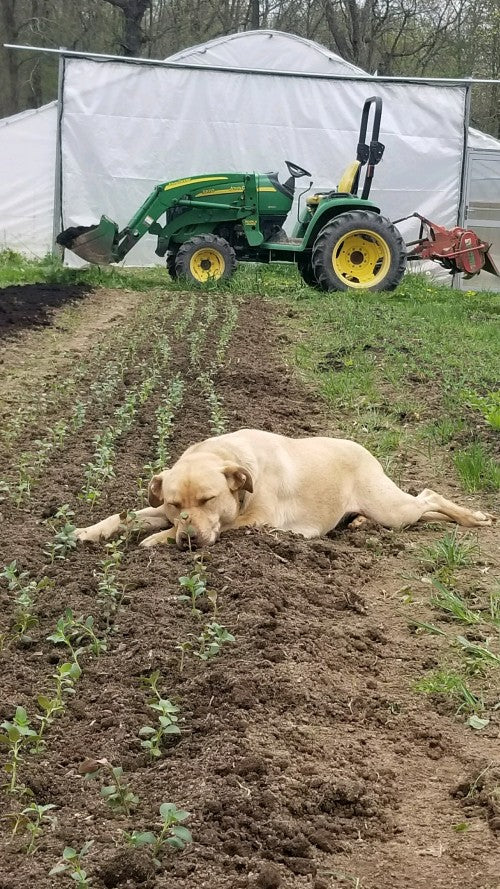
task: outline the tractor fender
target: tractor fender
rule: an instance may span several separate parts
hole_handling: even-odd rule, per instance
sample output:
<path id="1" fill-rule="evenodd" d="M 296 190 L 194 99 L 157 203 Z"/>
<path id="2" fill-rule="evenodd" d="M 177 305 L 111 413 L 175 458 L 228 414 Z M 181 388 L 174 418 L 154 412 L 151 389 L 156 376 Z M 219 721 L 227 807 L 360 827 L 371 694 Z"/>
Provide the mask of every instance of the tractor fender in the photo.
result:
<path id="1" fill-rule="evenodd" d="M 354 197 L 342 199 L 332 199 L 321 202 L 309 223 L 302 237 L 303 249 L 311 249 L 320 230 L 334 218 L 344 213 L 350 212 L 354 210 L 366 210 L 364 211 L 380 214 L 380 208 L 371 202 Z"/>

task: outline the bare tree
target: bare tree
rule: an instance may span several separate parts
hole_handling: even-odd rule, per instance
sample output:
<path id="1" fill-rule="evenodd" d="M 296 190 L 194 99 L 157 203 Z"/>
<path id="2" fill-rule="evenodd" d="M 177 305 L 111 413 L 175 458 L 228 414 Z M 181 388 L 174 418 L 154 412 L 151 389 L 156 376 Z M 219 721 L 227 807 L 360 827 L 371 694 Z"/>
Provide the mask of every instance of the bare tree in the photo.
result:
<path id="1" fill-rule="evenodd" d="M 5 54 L 7 74 L 6 80 L 7 90 L 2 96 L 3 114 L 12 114 L 19 110 L 19 55 L 13 50 L 5 50 Z M 16 44 L 19 31 L 16 15 L 16 10 L 17 4 L 16 0 L 4 0 L 0 5 L 0 19 L 2 26 L 2 31 L 5 36 L 5 43 Z"/>
<path id="2" fill-rule="evenodd" d="M 151 0 L 104 0 L 122 11 L 123 15 L 123 36 L 121 46 L 123 53 L 128 56 L 140 56 L 143 45 L 146 41 L 141 26 L 142 21 L 146 12 L 151 7 Z"/>

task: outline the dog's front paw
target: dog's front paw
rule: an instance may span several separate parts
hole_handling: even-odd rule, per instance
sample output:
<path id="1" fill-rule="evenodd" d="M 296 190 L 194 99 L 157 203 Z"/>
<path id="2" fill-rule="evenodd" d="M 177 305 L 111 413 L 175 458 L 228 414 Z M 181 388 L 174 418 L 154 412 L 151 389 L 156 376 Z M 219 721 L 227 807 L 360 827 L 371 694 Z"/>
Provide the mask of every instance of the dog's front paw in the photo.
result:
<path id="1" fill-rule="evenodd" d="M 150 535 L 140 542 L 140 547 L 149 548 L 162 544 L 175 545 L 175 532 L 167 532 L 163 531 Z"/>
<path id="2" fill-rule="evenodd" d="M 100 538 L 99 534 L 96 534 L 90 526 L 89 528 L 79 528 L 75 529 L 74 533 L 74 537 L 78 540 L 82 542 L 98 542 Z"/>

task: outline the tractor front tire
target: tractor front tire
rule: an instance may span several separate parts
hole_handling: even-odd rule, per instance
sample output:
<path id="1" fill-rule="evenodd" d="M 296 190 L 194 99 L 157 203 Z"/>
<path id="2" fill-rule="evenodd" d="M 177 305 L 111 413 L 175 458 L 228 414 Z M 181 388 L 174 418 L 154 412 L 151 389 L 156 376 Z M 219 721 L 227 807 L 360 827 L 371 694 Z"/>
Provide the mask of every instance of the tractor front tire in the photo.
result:
<path id="1" fill-rule="evenodd" d="M 172 280 L 177 280 L 176 261 L 177 251 L 167 251 L 166 260 L 166 265 L 168 273 Z"/>
<path id="2" fill-rule="evenodd" d="M 194 237 L 183 244 L 177 252 L 175 259 L 175 272 L 177 277 L 194 284 L 202 284 L 210 280 L 214 281 L 231 278 L 236 268 L 236 255 L 230 244 L 223 238 L 209 234 L 205 234 Z"/>
<path id="3" fill-rule="evenodd" d="M 312 268 L 317 281 L 323 291 L 365 290 L 370 291 L 392 291 L 398 286 L 406 269 L 407 259 L 406 247 L 400 233 L 389 220 L 373 212 L 358 210 L 340 214 L 329 222 L 319 233 L 313 246 L 312 255 Z"/>
<path id="4" fill-rule="evenodd" d="M 297 266 L 300 276 L 306 285 L 317 290 L 320 289 L 320 285 L 319 285 L 314 272 L 310 256 L 306 257 L 301 256 L 298 260 Z"/>

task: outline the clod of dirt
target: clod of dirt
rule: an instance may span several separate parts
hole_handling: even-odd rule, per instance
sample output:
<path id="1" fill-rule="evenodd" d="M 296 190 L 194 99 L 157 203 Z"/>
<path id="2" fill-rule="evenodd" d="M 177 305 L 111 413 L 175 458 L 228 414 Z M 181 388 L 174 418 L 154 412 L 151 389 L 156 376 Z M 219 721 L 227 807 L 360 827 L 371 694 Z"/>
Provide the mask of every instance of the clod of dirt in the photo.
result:
<path id="1" fill-rule="evenodd" d="M 489 827 L 495 834 L 500 833 L 500 798 L 498 792 L 500 785 L 500 768 L 487 763 L 484 768 L 480 769 L 471 777 L 464 777 L 456 786 L 452 792 L 452 796 L 461 800 L 465 809 L 481 808 L 486 814 Z"/>
<path id="2" fill-rule="evenodd" d="M 267 863 L 263 865 L 263 866 L 254 884 L 256 888 L 261 889 L 278 889 L 282 884 L 281 876 L 277 868 L 273 864 Z"/>
<path id="3" fill-rule="evenodd" d="M 314 876 L 316 872 L 316 865 L 310 859 L 300 858 L 291 858 L 287 860 L 286 865 L 291 872 L 297 875 L 308 875 L 310 874 Z"/>
<path id="4" fill-rule="evenodd" d="M 140 849 L 130 850 L 125 849 L 121 851 L 106 863 L 101 869 L 99 875 L 104 885 L 108 889 L 113 889 L 127 882 L 132 881 L 137 884 L 145 883 L 153 877 L 155 869 L 153 862 L 148 853 Z"/>

